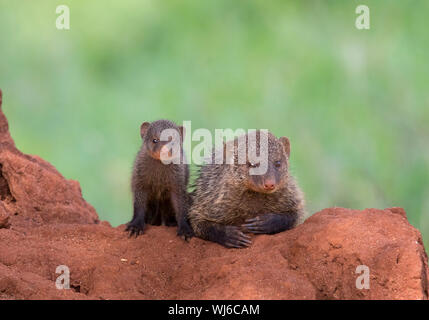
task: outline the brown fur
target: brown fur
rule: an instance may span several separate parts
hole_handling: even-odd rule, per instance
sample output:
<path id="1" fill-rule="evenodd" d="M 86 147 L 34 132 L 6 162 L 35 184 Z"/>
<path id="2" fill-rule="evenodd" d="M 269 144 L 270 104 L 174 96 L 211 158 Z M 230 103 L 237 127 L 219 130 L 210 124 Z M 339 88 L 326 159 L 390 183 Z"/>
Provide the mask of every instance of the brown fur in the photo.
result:
<path id="1" fill-rule="evenodd" d="M 250 238 L 244 233 L 275 233 L 294 227 L 304 216 L 304 204 L 303 195 L 289 171 L 289 163 L 290 145 L 287 137 L 278 139 L 268 132 L 268 169 L 265 175 L 249 175 L 249 164 L 238 164 L 237 144 L 239 139 L 245 139 L 247 148 L 248 134 L 224 144 L 224 150 L 233 143 L 234 147 L 234 164 L 208 164 L 201 167 L 199 177 L 195 183 L 195 189 L 192 195 L 193 203 L 190 208 L 189 219 L 196 235 L 201 238 L 217 242 L 229 247 L 244 247 L 250 245 Z M 256 147 L 259 153 L 259 143 Z M 257 138 L 262 132 L 258 131 Z"/>
<path id="2" fill-rule="evenodd" d="M 165 164 L 160 161 L 160 154 L 161 148 L 168 142 L 160 141 L 161 132 L 166 129 L 176 129 L 181 135 L 180 148 L 182 159 L 184 159 L 182 142 L 184 134 L 183 129 L 172 122 L 168 120 L 159 120 L 152 123 L 145 122 L 141 126 L 141 135 L 143 143 L 136 157 L 134 165 L 131 184 L 132 188 L 134 207 L 134 212 L 133 219 L 128 223 L 127 231 L 130 231 L 130 235 L 143 233 L 144 228 L 146 223 L 156 225 L 178 225 L 178 235 L 184 236 L 188 238 L 192 236 L 192 230 L 189 225 L 187 219 L 187 202 L 188 204 L 186 189 L 189 178 L 189 169 L 187 164 L 183 164 L 182 160 L 180 164 Z"/>

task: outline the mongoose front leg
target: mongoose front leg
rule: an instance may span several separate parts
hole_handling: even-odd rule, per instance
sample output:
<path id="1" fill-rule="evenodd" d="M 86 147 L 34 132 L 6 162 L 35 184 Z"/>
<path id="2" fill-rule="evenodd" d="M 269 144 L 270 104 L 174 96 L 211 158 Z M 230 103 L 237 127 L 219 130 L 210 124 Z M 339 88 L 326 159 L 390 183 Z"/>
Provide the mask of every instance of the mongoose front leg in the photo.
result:
<path id="1" fill-rule="evenodd" d="M 296 221 L 296 215 L 290 214 L 280 214 L 270 213 L 266 214 L 260 215 L 254 218 L 248 219 L 244 222 L 246 223 L 242 225 L 244 232 L 252 233 L 257 234 L 273 234 L 281 232 L 292 228 Z"/>
<path id="2" fill-rule="evenodd" d="M 130 233 L 130 237 L 134 235 L 137 237 L 144 232 L 145 224 L 145 211 L 147 207 L 147 196 L 146 192 L 137 192 L 134 196 L 133 217 L 131 221 L 127 225 L 125 231 Z"/>
<path id="3" fill-rule="evenodd" d="M 187 210 L 188 208 L 186 202 L 186 194 L 182 196 L 172 191 L 171 196 L 171 200 L 173 208 L 175 212 L 178 227 L 177 231 L 177 235 L 182 237 L 183 236 L 186 241 L 193 237 L 194 233 L 188 221 L 187 216 Z"/>
<path id="4" fill-rule="evenodd" d="M 251 240 L 249 236 L 245 234 L 241 231 L 240 227 L 228 225 L 224 225 L 212 222 L 205 222 L 199 224 L 199 230 L 202 238 L 210 241 L 218 243 L 226 247 L 231 248 L 243 248 L 247 247 L 251 245 Z"/>

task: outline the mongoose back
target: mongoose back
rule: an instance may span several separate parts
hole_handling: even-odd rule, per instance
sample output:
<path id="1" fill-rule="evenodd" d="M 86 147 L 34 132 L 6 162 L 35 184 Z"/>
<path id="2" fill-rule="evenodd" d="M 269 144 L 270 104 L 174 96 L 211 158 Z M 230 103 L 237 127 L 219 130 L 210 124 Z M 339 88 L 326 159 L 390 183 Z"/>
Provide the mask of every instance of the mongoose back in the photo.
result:
<path id="1" fill-rule="evenodd" d="M 130 236 L 134 234 L 137 236 L 144 232 L 145 224 L 173 226 L 177 224 L 177 234 L 187 239 L 192 237 L 193 232 L 187 220 L 188 200 L 186 189 L 189 178 L 189 169 L 184 160 L 183 147 L 184 128 L 168 120 L 159 120 L 151 123 L 145 122 L 141 125 L 140 132 L 143 143 L 135 159 L 131 182 L 133 197 L 133 218 L 127 225 L 126 231 L 130 231 Z M 167 143 L 178 143 L 180 161 L 166 164 L 161 160 L 166 156 L 172 156 L 172 148 L 168 148 Z M 170 135 L 165 141 L 161 141 L 161 135 L 169 130 L 175 130 L 177 140 Z"/>
<path id="2" fill-rule="evenodd" d="M 261 149 L 259 137 L 263 134 L 267 135 L 268 152 L 266 170 L 264 174 L 256 175 L 250 174 L 250 169 L 258 167 L 258 165 L 249 161 L 248 150 L 249 135 L 247 134 L 223 144 L 224 152 L 232 147 L 231 157 L 233 164 L 205 164 L 200 169 L 200 174 L 195 183 L 195 189 L 192 195 L 193 202 L 189 211 L 189 218 L 196 236 L 229 247 L 241 248 L 251 245 L 251 239 L 247 233 L 258 234 L 274 234 L 292 228 L 303 219 L 305 213 L 303 195 L 294 179 L 289 173 L 290 144 L 288 138 L 284 137 L 278 139 L 267 131 L 257 130 L 256 135 L 256 149 L 259 153 Z M 246 155 L 245 161 L 238 162 L 238 147 L 241 141 L 245 141 Z M 215 157 L 215 150 L 212 155 L 212 162 Z"/>

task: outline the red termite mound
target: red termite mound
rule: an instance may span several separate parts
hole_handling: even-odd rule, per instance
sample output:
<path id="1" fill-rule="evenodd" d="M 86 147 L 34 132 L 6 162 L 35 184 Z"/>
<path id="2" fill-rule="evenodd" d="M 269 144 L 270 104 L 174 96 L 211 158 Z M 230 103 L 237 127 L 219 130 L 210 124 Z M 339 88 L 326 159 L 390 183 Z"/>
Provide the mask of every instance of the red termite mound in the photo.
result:
<path id="1" fill-rule="evenodd" d="M 149 226 L 145 234 L 137 238 L 128 238 L 123 225 L 113 229 L 107 222 L 100 222 L 94 208 L 83 199 L 78 181 L 66 180 L 51 164 L 36 156 L 25 155 L 17 149 L 9 133 L 7 120 L 0 108 L 0 299 L 428 299 L 428 270 L 427 259 L 420 232 L 409 224 L 403 209 L 395 208 L 381 210 L 369 209 L 361 211 L 338 208 L 326 209 L 315 214 L 295 229 L 272 236 L 263 235 L 253 237 L 253 245 L 246 249 L 225 249 L 219 245 L 194 238 L 187 244 L 175 235 L 175 228 Z M 56 289 L 57 266 L 67 266 L 70 271 L 70 289 Z M 367 270 L 369 288 L 358 288 Z"/>

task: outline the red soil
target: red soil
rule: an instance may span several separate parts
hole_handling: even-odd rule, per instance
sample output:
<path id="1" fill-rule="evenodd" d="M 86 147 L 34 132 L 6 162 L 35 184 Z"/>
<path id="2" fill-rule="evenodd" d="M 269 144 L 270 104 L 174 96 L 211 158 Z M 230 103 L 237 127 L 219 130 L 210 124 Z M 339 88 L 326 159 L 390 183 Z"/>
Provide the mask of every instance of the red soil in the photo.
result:
<path id="1" fill-rule="evenodd" d="M 108 222 L 99 222 L 97 212 L 82 198 L 79 182 L 66 179 L 51 165 L 37 156 L 26 155 L 17 150 L 9 134 L 7 121 L 0 108 L 0 299 L 428 299 L 428 271 L 427 258 L 419 231 L 409 224 L 403 209 L 397 208 L 383 210 L 369 209 L 361 211 L 338 208 L 326 209 L 315 214 L 295 229 L 272 236 L 254 236 L 252 247 L 245 249 L 226 249 L 216 244 L 193 238 L 188 244 L 175 235 L 175 228 L 149 226 L 145 234 L 137 238 L 128 238 L 123 225 L 113 229 Z M 56 267 L 65 264 L 70 270 L 71 290 L 58 290 L 55 285 Z M 356 289 L 357 265 L 367 265 L 370 271 L 370 289 Z"/>

